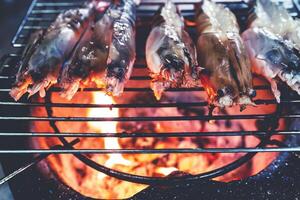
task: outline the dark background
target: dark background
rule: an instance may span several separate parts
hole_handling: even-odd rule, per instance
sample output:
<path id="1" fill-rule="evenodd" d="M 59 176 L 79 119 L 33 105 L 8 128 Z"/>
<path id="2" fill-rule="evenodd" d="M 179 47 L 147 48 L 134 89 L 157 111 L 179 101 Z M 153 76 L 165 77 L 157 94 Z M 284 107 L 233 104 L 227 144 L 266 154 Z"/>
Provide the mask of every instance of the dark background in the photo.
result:
<path id="1" fill-rule="evenodd" d="M 0 0 L 0 58 L 5 54 L 14 52 L 13 51 L 13 49 L 11 45 L 11 41 L 18 28 L 22 21 L 22 19 L 26 14 L 28 8 L 31 2 L 31 0 Z M 8 184 L 0 187 L 0 200 L 13 200 L 13 198 L 8 188 Z M 0 165 L 0 178 L 4 176 L 1 165 L 1 162 Z"/>
<path id="2" fill-rule="evenodd" d="M 13 50 L 10 43 L 13 37 L 17 30 L 17 29 L 26 13 L 27 9 L 30 4 L 31 0 L 0 0 L 0 57 L 7 53 L 11 53 Z"/>

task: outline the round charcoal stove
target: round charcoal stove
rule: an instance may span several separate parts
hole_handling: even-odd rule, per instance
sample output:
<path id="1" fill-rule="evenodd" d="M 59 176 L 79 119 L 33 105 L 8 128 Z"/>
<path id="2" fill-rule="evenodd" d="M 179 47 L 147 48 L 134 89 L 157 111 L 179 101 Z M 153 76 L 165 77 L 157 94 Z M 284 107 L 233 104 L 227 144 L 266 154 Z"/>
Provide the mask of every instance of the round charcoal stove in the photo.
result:
<path id="1" fill-rule="evenodd" d="M 76 108 L 97 107 L 132 109 L 175 107 L 185 109 L 192 107 L 207 107 L 208 102 L 183 102 L 167 103 L 155 102 L 131 103 L 125 102 L 108 105 L 57 103 L 52 101 L 53 94 L 58 92 L 57 88 L 52 89 L 43 101 L 33 102 L 25 98 L 18 102 L 13 102 L 8 93 L 16 71 L 14 67 L 18 62 L 22 51 L 31 32 L 38 29 L 47 27 L 59 12 L 70 8 L 79 6 L 84 2 L 79 0 L 69 2 L 34 0 L 12 43 L 17 53 L 9 54 L 0 59 L 0 147 L 1 163 L 7 176 L 0 180 L 0 186 L 8 182 L 15 199 L 69 199 L 87 199 L 60 181 L 58 175 L 52 172 L 47 163 L 46 158 L 52 154 L 72 154 L 87 166 L 105 174 L 122 180 L 149 185 L 149 186 L 131 198 L 134 199 L 256 199 L 300 199 L 300 153 L 300 122 L 299 97 L 282 86 L 282 102 L 277 105 L 275 99 L 259 99 L 254 102 L 258 105 L 275 105 L 277 109 L 272 114 L 251 114 L 219 115 L 213 116 L 200 113 L 190 116 L 132 117 L 120 117 L 113 119 L 56 117 L 53 113 L 55 108 Z M 107 154 L 119 153 L 132 154 L 202 153 L 245 153 L 240 158 L 226 165 L 213 170 L 195 175 L 176 171 L 165 177 L 147 176 L 140 176 L 106 167 L 91 160 L 86 154 Z M 201 132 L 168 133 L 162 134 L 142 132 L 133 134 L 123 133 L 107 133 L 102 135 L 90 133 L 67 133 L 59 128 L 58 122 L 69 122 L 80 121 L 85 122 L 102 120 L 123 122 L 142 121 L 210 121 L 226 120 L 230 122 L 236 120 L 256 120 L 260 131 Z M 255 136 L 261 141 L 256 147 L 250 148 L 240 147 L 236 148 L 154 149 L 78 149 L 74 147 L 83 138 L 95 138 L 114 137 L 118 138 L 169 137 L 200 137 L 199 134 L 205 134 L 212 137 L 227 136 Z M 246 164 L 259 152 L 280 152 L 279 156 L 266 168 L 256 175 L 238 181 L 222 182 L 213 180 Z M 143 52 L 151 18 L 163 1 L 151 1 L 145 0 L 138 10 L 137 47 L 139 52 Z M 243 2 L 234 1 L 232 2 L 222 2 L 236 14 L 242 29 L 245 27 L 249 6 Z M 50 150 L 30 148 L 32 139 L 37 137 L 58 138 L 60 145 L 53 146 Z M 182 13 L 186 19 L 192 21 L 194 14 L 194 5 L 197 1 L 177 1 Z M 32 132 L 32 122 L 46 122 L 53 132 L 41 133 Z M 124 93 L 151 93 L 150 88 L 127 87 Z M 203 92 L 204 88 L 191 88 L 187 89 L 171 89 L 169 93 L 192 92 Z M 293 16 L 298 16 L 299 3 L 285 3 Z M 135 66 L 136 70 L 145 68 L 144 53 L 138 53 L 138 60 Z M 48 116 L 45 117 L 31 116 L 32 108 L 43 108 Z M 148 76 L 134 75 L 130 81 L 150 81 Z M 269 85 L 256 85 L 255 89 L 259 91 L 270 90 Z M 278 130 L 280 119 L 285 119 L 285 130 Z M 274 134 L 286 136 L 283 142 L 273 138 Z M 101 89 L 87 88 L 83 92 L 97 92 Z M 190 25 L 189 32 L 194 35 L 194 28 Z M 73 141 L 68 140 L 72 135 Z"/>

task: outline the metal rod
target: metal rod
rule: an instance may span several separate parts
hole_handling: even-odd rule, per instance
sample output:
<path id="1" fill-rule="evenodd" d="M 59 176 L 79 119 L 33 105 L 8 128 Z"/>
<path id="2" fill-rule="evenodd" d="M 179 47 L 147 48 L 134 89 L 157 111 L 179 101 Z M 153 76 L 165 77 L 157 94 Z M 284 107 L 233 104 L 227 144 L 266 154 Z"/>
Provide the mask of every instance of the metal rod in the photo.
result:
<path id="1" fill-rule="evenodd" d="M 208 102 L 207 101 L 197 102 L 189 102 L 167 103 L 140 103 L 134 104 L 136 103 L 122 104 L 92 104 L 70 103 L 52 103 L 48 105 L 44 103 L 32 102 L 29 103 L 17 102 L 0 101 L 0 105 L 7 106 L 17 106 L 38 107 L 50 106 L 52 107 L 73 108 L 150 108 L 171 107 L 201 107 L 208 106 Z M 263 105 L 276 104 L 277 106 L 277 101 L 274 99 L 260 99 L 253 101 L 258 105 Z M 282 99 L 281 102 L 283 104 L 296 104 L 300 103 L 300 99 L 296 99 L 286 100 Z M 1 80 L 1 75 L 0 78 Z"/>
<path id="2" fill-rule="evenodd" d="M 40 2 L 36 4 L 36 7 L 67 7 L 71 6 L 73 7 L 82 5 L 82 2 Z M 181 4 L 192 4 L 201 2 L 201 0 L 186 0 L 184 1 L 176 0 L 171 1 L 176 4 L 180 3 Z M 146 4 L 150 5 L 152 4 L 156 5 L 159 4 L 163 4 L 163 1 L 159 0 L 144 0 L 140 3 L 142 4 Z"/>
<path id="3" fill-rule="evenodd" d="M 26 170 L 32 167 L 37 164 L 41 161 L 48 157 L 48 156 L 52 154 L 42 154 L 34 158 L 34 160 L 26 164 L 8 175 L 0 179 L 0 186 L 7 182 L 16 176 L 20 174 Z M 50 149 L 57 150 L 65 148 L 61 145 L 58 145 L 53 147 Z M 69 144 L 73 146 L 76 144 L 80 142 L 80 140 L 79 139 L 75 139 Z"/>
<path id="4" fill-rule="evenodd" d="M 47 105 L 44 103 L 37 103 L 33 102 L 31 103 L 11 102 L 0 102 L 0 105 L 7 106 L 21 106 L 40 107 L 49 106 L 53 107 L 72 108 L 148 108 L 169 107 L 197 107 L 202 106 L 200 107 L 207 106 L 209 102 L 203 101 L 203 102 L 199 102 L 191 103 L 187 102 L 177 103 L 142 103 L 134 104 L 136 103 L 124 104 L 89 104 L 69 103 L 52 103 Z"/>
<path id="5" fill-rule="evenodd" d="M 74 122 L 99 121 L 108 122 L 112 121 L 123 122 L 129 122 L 133 121 L 137 122 L 142 121 L 196 121 L 203 120 L 201 121 L 216 120 L 247 120 L 251 119 L 253 120 L 258 119 L 262 120 L 271 118 L 273 116 L 271 115 L 232 115 L 216 116 L 212 116 L 207 115 L 203 116 L 181 116 L 153 117 L 117 117 L 113 118 L 97 117 L 0 117 L 0 120 L 5 121 L 61 121 Z M 287 115 L 282 115 L 278 117 L 284 119 L 289 119 L 300 118 L 300 114 L 291 114 Z"/>
<path id="6" fill-rule="evenodd" d="M 8 58 L 9 58 L 9 54 L 7 54 L 3 55 L 0 59 L 0 74 L 2 72 L 3 68 L 7 67 L 4 65 Z"/>
<path id="7" fill-rule="evenodd" d="M 177 132 L 155 133 L 46 133 L 42 132 L 34 133 L 0 133 L 0 137 L 45 137 L 49 138 L 54 137 L 68 137 L 91 138 L 143 138 L 147 137 L 158 138 L 164 138 L 177 137 L 181 138 L 186 137 L 203 137 L 212 136 L 216 137 L 231 136 L 255 136 L 278 135 L 300 135 L 300 131 L 276 131 L 272 132 L 266 131 L 267 132 L 259 131 L 240 131 L 234 132 L 235 131 L 231 132 Z"/>
<path id="8" fill-rule="evenodd" d="M 77 7 L 82 5 L 82 2 L 38 2 L 37 4 L 36 2 L 36 7 L 71 7 L 69 6 L 73 7 Z"/>
<path id="9" fill-rule="evenodd" d="M 12 41 L 12 45 L 15 47 L 18 47 L 18 45 L 15 46 L 15 44 L 18 39 L 19 34 L 22 32 L 23 28 L 27 22 L 27 18 L 28 18 L 37 2 L 37 0 L 33 0 L 26 14 L 26 15 L 22 21 L 21 24 L 18 29 Z"/>
<path id="10" fill-rule="evenodd" d="M 270 152 L 300 152 L 300 147 L 289 147 L 287 148 L 216 148 L 202 149 L 198 148 L 194 149 L 89 149 L 55 150 L 38 149 L 30 150 L 0 150 L 0 154 L 159 154 L 192 153 L 254 153 L 265 152 L 263 153 Z"/>
<path id="11" fill-rule="evenodd" d="M 131 75 L 130 80 L 139 80 L 143 81 L 150 80 L 152 79 L 148 76 L 132 76 Z M 13 76 L 0 76 L 0 79 L 5 80 L 13 80 L 17 77 Z"/>

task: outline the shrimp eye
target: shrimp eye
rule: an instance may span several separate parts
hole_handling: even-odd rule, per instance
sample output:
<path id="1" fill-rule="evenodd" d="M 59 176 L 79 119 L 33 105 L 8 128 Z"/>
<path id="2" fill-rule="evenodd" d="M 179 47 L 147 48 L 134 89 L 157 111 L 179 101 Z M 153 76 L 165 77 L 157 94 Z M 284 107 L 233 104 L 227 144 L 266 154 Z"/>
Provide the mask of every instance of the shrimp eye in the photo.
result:
<path id="1" fill-rule="evenodd" d="M 226 95 L 231 94 L 233 93 L 233 89 L 230 87 L 226 87 L 222 90 L 224 90 L 224 92 Z"/>
<path id="2" fill-rule="evenodd" d="M 217 92 L 218 97 L 222 97 L 226 95 L 225 94 L 223 90 L 224 89 L 218 89 Z"/>
<path id="3" fill-rule="evenodd" d="M 205 75 L 209 77 L 213 74 L 212 73 L 209 69 L 204 68 L 203 71 L 202 69 L 200 73 L 203 75 Z"/>
<path id="4" fill-rule="evenodd" d="M 115 77 L 121 80 L 122 79 L 123 79 L 126 72 L 126 68 L 125 63 L 121 61 L 122 62 L 114 62 L 107 65 L 108 72 L 108 76 L 111 77 Z"/>
<path id="5" fill-rule="evenodd" d="M 266 57 L 268 60 L 274 64 L 279 64 L 283 59 L 281 54 L 279 50 L 275 49 L 274 49 L 270 50 L 270 51 L 266 53 Z"/>
<path id="6" fill-rule="evenodd" d="M 164 63 L 164 67 L 165 67 L 169 69 L 181 70 L 184 69 L 184 61 L 176 56 L 177 55 L 171 54 L 167 54 L 166 56 L 165 54 Z"/>
<path id="7" fill-rule="evenodd" d="M 300 60 L 299 59 L 295 54 L 291 54 L 289 57 L 290 63 L 289 61 L 288 65 L 290 69 L 295 69 L 296 70 L 298 68 Z"/>
<path id="8" fill-rule="evenodd" d="M 255 90 L 250 90 L 249 94 L 250 98 L 252 98 L 256 97 L 257 94 Z"/>

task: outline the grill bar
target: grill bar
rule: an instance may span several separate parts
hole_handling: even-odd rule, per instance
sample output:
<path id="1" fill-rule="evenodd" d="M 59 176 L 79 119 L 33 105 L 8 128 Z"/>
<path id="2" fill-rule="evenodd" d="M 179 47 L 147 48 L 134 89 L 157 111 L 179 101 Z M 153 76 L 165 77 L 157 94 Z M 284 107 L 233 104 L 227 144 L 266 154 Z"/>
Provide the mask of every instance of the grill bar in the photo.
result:
<path id="1" fill-rule="evenodd" d="M 34 158 L 34 160 L 25 165 L 18 169 L 13 172 L 5 177 L 1 179 L 0 180 L 0 186 L 2 185 L 16 176 L 20 174 L 30 168 L 37 164 L 52 154 L 42 154 L 44 155 L 40 155 Z M 79 142 L 78 138 L 70 143 L 72 146 L 78 143 Z M 56 145 L 58 146 L 55 146 L 51 149 L 61 149 L 64 147 L 61 145 Z"/>
<path id="2" fill-rule="evenodd" d="M 199 149 L 144 149 L 138 150 L 140 149 L 85 149 L 63 150 L 44 150 L 40 149 L 28 150 L 0 150 L 0 154 L 158 154 L 191 153 L 248 153 L 271 152 L 300 152 L 300 147 L 288 147 L 286 148 L 221 148 Z"/>
<path id="3" fill-rule="evenodd" d="M 129 79 L 131 80 L 150 80 L 152 79 L 148 76 L 134 76 Z M 0 80 L 3 79 L 9 79 L 13 81 L 15 78 L 15 76 L 0 76 Z"/>
<path id="4" fill-rule="evenodd" d="M 257 136 L 263 137 L 261 136 L 276 135 L 300 135 L 300 131 L 272 131 L 274 132 L 266 131 L 267 132 L 259 131 L 239 131 L 237 132 L 179 132 L 157 133 L 58 133 L 60 134 L 54 133 L 39 132 L 31 133 L 0 133 L 0 137 L 25 137 L 23 136 L 30 137 L 69 137 L 92 138 L 142 138 L 142 137 L 146 138 L 150 137 L 157 138 L 165 138 L 176 137 L 180 138 L 184 137 L 203 137 L 212 136 L 216 137 L 229 136 Z"/>
<path id="5" fill-rule="evenodd" d="M 190 102 L 174 103 L 169 103 L 145 104 L 140 103 L 136 104 L 132 103 L 133 104 L 95 104 L 65 103 L 52 103 L 50 107 L 74 108 L 127 108 L 150 108 L 171 107 L 201 107 L 208 106 L 208 101 L 203 101 L 205 102 L 196 102 L 188 103 Z M 9 102 L 0 102 L 1 107 L 2 106 L 11 106 L 32 107 L 44 107 L 48 105 L 44 103 L 34 103 L 36 102 L 31 103 Z M 276 100 L 272 99 L 268 99 L 264 100 L 260 100 L 256 100 L 254 101 L 256 105 L 264 105 L 277 104 Z M 283 104 L 296 104 L 300 103 L 300 99 L 297 99 L 293 100 L 281 100 L 282 105 Z"/>
<path id="6" fill-rule="evenodd" d="M 83 122 L 90 121 L 90 122 L 94 121 L 111 122 L 109 121 L 121 122 L 125 122 L 136 121 L 134 122 L 143 121 L 195 121 L 202 120 L 206 121 L 213 120 L 239 120 L 258 119 L 262 120 L 265 119 L 269 119 L 273 117 L 273 115 L 232 115 L 216 116 L 212 116 L 206 115 L 208 116 L 180 116 L 158 117 L 117 117 L 113 118 L 89 117 L 0 117 L 0 120 L 21 121 L 54 121 Z M 287 115 L 283 115 L 279 116 L 279 118 L 288 119 L 296 118 L 300 118 L 300 114 L 291 114 Z"/>

